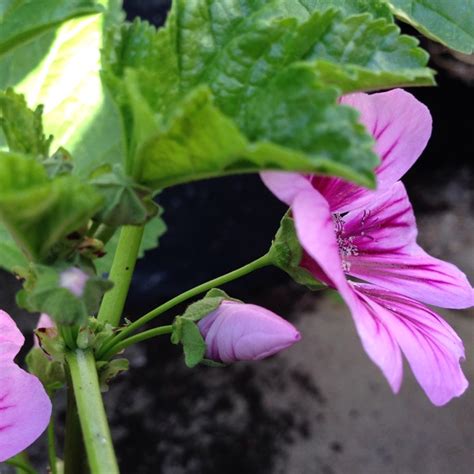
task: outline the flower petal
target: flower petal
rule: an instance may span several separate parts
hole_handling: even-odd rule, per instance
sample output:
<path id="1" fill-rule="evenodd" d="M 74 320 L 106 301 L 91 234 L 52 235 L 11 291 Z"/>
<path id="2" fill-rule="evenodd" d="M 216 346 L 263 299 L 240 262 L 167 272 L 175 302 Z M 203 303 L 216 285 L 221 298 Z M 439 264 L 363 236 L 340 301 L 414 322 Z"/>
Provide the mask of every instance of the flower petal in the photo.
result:
<path id="1" fill-rule="evenodd" d="M 368 285 L 354 285 L 360 303 L 358 311 L 352 313 L 365 348 L 371 358 L 382 370 L 395 392 L 401 380 L 402 369 L 397 346 L 403 351 L 417 380 L 433 404 L 440 406 L 446 404 L 454 397 L 459 396 L 466 390 L 468 383 L 461 369 L 460 360 L 464 360 L 464 348 L 461 340 L 450 326 L 438 315 L 423 305 L 406 297 Z"/>
<path id="2" fill-rule="evenodd" d="M 11 317 L 4 311 L 0 310 L 0 363 L 7 362 L 11 362 L 18 353 L 20 349 L 23 345 L 25 340 L 22 334 Z"/>
<path id="3" fill-rule="evenodd" d="M 319 267 L 325 275 L 324 281 L 333 287 L 338 289 L 345 300 L 350 306 L 353 296 L 343 271 L 343 267 L 336 236 L 333 218 L 327 200 L 317 191 L 313 189 L 310 191 L 302 192 L 297 195 L 293 203 L 292 211 L 298 238 L 307 255 L 302 263 L 316 278 L 322 278 L 321 272 L 314 269 Z M 314 262 L 307 261 L 309 256 Z"/>
<path id="4" fill-rule="evenodd" d="M 430 256 L 416 245 L 410 254 L 364 255 L 360 255 L 351 260 L 350 274 L 356 277 L 385 288 L 415 299 L 424 303 L 447 308 L 467 308 L 473 306 L 474 292 L 465 274 L 460 271 L 456 266 Z"/>
<path id="5" fill-rule="evenodd" d="M 377 191 L 371 191 L 337 178 L 315 177 L 313 184 L 324 196 L 330 204 L 331 212 L 345 212 L 356 209 L 367 204 L 372 200 L 375 193 L 384 192 L 403 176 L 411 167 L 421 154 L 425 147 L 431 134 L 432 126 L 432 120 L 429 110 L 411 94 L 401 89 L 395 89 L 390 91 L 376 94 L 368 94 L 360 93 L 348 95 L 341 99 L 341 103 L 356 108 L 360 113 L 360 120 L 376 140 L 375 151 L 382 161 L 376 170 L 377 180 Z"/>
<path id="6" fill-rule="evenodd" d="M 294 199 L 299 192 L 313 189 L 309 178 L 302 174 L 286 172 L 261 172 L 260 176 L 266 186 L 276 197 L 289 206 L 291 206 Z"/>
<path id="7" fill-rule="evenodd" d="M 442 307 L 463 308 L 473 306 L 473 290 L 466 277 L 458 268 L 453 265 L 430 256 L 416 243 L 417 232 L 414 214 L 403 184 L 399 182 L 372 205 L 363 210 L 348 213 L 344 218 L 344 228 L 341 238 L 351 244 L 356 250 L 355 255 L 346 256 L 348 274 L 355 277 L 426 303 Z"/>
<path id="8" fill-rule="evenodd" d="M 48 425 L 51 414 L 51 403 L 41 383 L 37 378 L 10 362 L 0 367 L 0 463 L 19 453 L 30 445 L 41 435 Z"/>

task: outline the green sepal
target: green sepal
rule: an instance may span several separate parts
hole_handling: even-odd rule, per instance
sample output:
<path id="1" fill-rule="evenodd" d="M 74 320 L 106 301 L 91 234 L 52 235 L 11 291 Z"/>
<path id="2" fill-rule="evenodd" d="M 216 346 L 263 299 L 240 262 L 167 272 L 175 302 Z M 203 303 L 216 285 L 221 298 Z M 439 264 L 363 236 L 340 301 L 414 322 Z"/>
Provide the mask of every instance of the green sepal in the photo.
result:
<path id="1" fill-rule="evenodd" d="M 4 92 L 0 92 L 0 126 L 3 130 L 10 151 L 22 153 L 42 158 L 48 157 L 49 153 L 49 149 L 53 138 L 52 136 L 46 137 L 43 130 L 42 118 L 43 110 L 43 106 L 39 105 L 34 111 L 28 108 L 26 101 L 23 95 L 17 94 L 10 88 Z"/>
<path id="2" fill-rule="evenodd" d="M 112 227 L 116 227 L 124 225 L 142 225 L 158 213 L 158 207 L 153 201 L 153 192 L 148 188 L 135 182 L 132 178 L 126 175 L 121 165 L 117 164 L 111 168 L 107 167 L 97 170 L 94 174 L 90 182 L 95 188 L 104 198 L 104 205 L 98 214 L 94 215 L 94 220 L 101 222 Z"/>
<path id="3" fill-rule="evenodd" d="M 326 288 L 326 285 L 316 279 L 305 269 L 300 266 L 303 255 L 303 250 L 297 236 L 294 221 L 290 216 L 288 211 L 281 221 L 279 230 L 278 230 L 269 252 L 273 264 L 286 272 L 298 283 L 305 286 L 314 291 Z"/>
<path id="4" fill-rule="evenodd" d="M 126 372 L 129 368 L 129 361 L 123 357 L 119 359 L 114 359 L 108 362 L 102 361 L 98 361 L 96 364 L 98 372 L 101 392 L 106 393 L 109 389 L 109 385 L 110 381 L 121 373 Z"/>
<path id="5" fill-rule="evenodd" d="M 62 388 L 65 384 L 66 380 L 64 364 L 57 360 L 51 358 L 40 348 L 34 346 L 26 356 L 26 362 L 29 372 L 36 376 L 42 383 L 48 393 L 51 393 Z"/>
<path id="6" fill-rule="evenodd" d="M 172 343 L 176 344 L 180 343 L 182 344 L 185 358 L 185 364 L 190 368 L 192 368 L 199 364 L 204 358 L 206 350 L 206 345 L 204 340 L 196 323 L 192 320 L 181 317 L 177 317 L 173 324 L 173 332 L 171 338 Z"/>
<path id="7" fill-rule="evenodd" d="M 104 293 L 112 288 L 113 284 L 108 280 L 103 279 L 94 275 L 90 275 L 85 285 L 82 296 L 78 297 L 67 289 L 60 286 L 60 273 L 67 268 L 57 268 L 38 265 L 34 267 L 32 274 L 26 281 L 23 289 L 17 295 L 17 304 L 31 312 L 43 312 L 53 318 L 57 325 L 84 325 L 90 315 L 96 313 Z"/>

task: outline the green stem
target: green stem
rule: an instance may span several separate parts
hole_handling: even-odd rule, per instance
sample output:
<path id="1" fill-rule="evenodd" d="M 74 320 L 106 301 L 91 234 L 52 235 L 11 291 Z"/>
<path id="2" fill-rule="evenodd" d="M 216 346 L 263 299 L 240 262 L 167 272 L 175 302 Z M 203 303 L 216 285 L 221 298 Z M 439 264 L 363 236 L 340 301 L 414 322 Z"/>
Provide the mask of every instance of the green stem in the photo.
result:
<path id="1" fill-rule="evenodd" d="M 114 284 L 113 289 L 105 294 L 98 315 L 98 320 L 105 323 L 109 323 L 114 326 L 119 325 L 127 296 L 139 250 L 144 230 L 144 226 L 124 226 L 121 231 L 109 278 Z"/>
<path id="2" fill-rule="evenodd" d="M 179 295 L 160 306 L 154 309 L 126 327 L 110 339 L 106 341 L 97 356 L 98 360 L 102 360 L 104 354 L 106 354 L 119 342 L 127 338 L 132 333 L 136 331 L 149 322 L 158 316 L 179 304 L 187 300 L 211 289 L 242 277 L 256 270 L 272 264 L 272 259 L 268 253 L 252 262 L 238 269 L 202 284 Z"/>
<path id="3" fill-rule="evenodd" d="M 94 355 L 91 351 L 76 350 L 66 353 L 66 358 L 69 368 L 74 390 L 75 397 L 91 474 L 118 474 L 119 471 L 101 393 Z"/>
<path id="4" fill-rule="evenodd" d="M 66 434 L 64 449 L 64 474 L 83 474 L 84 470 L 84 466 L 85 450 L 77 407 L 75 399 L 74 390 L 72 385 L 72 381 L 68 373 L 67 406 L 66 419 L 65 436 Z"/>
<path id="5" fill-rule="evenodd" d="M 48 457 L 50 465 L 50 474 L 58 474 L 57 467 L 57 460 L 56 445 L 55 434 L 54 417 L 54 413 L 51 416 L 50 422 L 48 426 L 47 432 L 48 444 Z M 53 393 L 47 392 L 51 399 L 53 397 Z"/>
<path id="6" fill-rule="evenodd" d="M 115 344 L 111 348 L 102 358 L 106 360 L 110 359 L 112 356 L 134 344 L 162 335 L 171 334 L 173 331 L 173 325 L 168 325 L 151 329 L 135 335 Z"/>
<path id="7" fill-rule="evenodd" d="M 32 474 L 39 474 L 32 466 L 29 460 L 26 452 L 25 451 L 18 454 L 5 462 L 8 465 L 10 465 L 16 468 L 15 470 L 17 474 L 25 474 L 23 473 Z"/>

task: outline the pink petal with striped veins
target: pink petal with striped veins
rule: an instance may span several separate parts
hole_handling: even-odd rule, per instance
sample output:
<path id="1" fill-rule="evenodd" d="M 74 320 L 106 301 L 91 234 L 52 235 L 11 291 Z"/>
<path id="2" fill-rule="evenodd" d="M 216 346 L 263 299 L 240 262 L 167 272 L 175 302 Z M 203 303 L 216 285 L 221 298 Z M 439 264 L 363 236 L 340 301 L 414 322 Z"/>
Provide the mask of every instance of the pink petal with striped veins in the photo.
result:
<path id="1" fill-rule="evenodd" d="M 403 184 L 398 182 L 382 198 L 366 209 L 348 213 L 344 218 L 345 224 L 340 238 L 342 242 L 350 242 L 357 250 L 355 255 L 349 255 L 344 259 L 348 262 L 347 273 L 352 276 L 429 304 L 443 307 L 460 308 L 470 307 L 473 303 L 473 291 L 465 275 L 453 265 L 431 257 L 416 244 L 417 231 L 414 214 Z"/>
<path id="2" fill-rule="evenodd" d="M 381 164 L 376 168 L 377 182 L 377 191 L 371 191 L 338 178 L 314 177 L 313 184 L 328 201 L 332 212 L 345 212 L 357 209 L 370 203 L 376 193 L 384 192 L 402 177 L 416 161 L 424 149 L 431 134 L 432 126 L 432 120 L 429 110 L 412 95 L 401 89 L 395 89 L 390 91 L 376 94 L 370 94 L 359 93 L 346 96 L 341 99 L 341 103 L 355 108 L 361 113 L 360 120 L 376 140 L 375 151 L 381 159 Z"/>
<path id="3" fill-rule="evenodd" d="M 23 345 L 25 340 L 21 332 L 20 332 L 12 318 L 4 311 L 0 310 L 0 363 L 13 361 L 13 360 Z"/>
<path id="4" fill-rule="evenodd" d="M 410 254 L 362 255 L 350 259 L 351 264 L 350 275 L 423 302 L 424 303 L 441 307 L 458 309 L 472 307 L 474 300 L 474 292 L 465 274 L 460 271 L 456 266 L 430 256 L 417 245 Z"/>
<path id="5" fill-rule="evenodd" d="M 35 441 L 44 431 L 47 427 L 51 416 L 51 403 L 41 383 L 37 378 L 11 363 L 1 364 L 0 371 L 0 463 L 21 452 Z"/>
<path id="6" fill-rule="evenodd" d="M 341 238 L 348 240 L 357 248 L 358 255 L 384 254 L 402 251 L 406 252 L 416 245 L 417 231 L 416 220 L 404 186 L 400 181 L 388 191 L 382 195 L 369 206 L 361 210 L 350 212 L 343 217 L 344 226 Z M 359 258 L 355 256 L 352 260 Z"/>
<path id="7" fill-rule="evenodd" d="M 433 404 L 440 406 L 445 404 L 453 398 L 461 395 L 469 385 L 461 369 L 460 361 L 464 359 L 464 348 L 461 340 L 449 325 L 438 315 L 423 305 L 406 297 L 368 285 L 354 285 L 354 290 L 359 298 L 359 306 L 352 314 L 365 349 L 370 357 L 381 369 L 394 391 L 398 391 L 402 375 L 402 367 L 400 357 L 400 348 L 406 357 L 417 380 Z"/>

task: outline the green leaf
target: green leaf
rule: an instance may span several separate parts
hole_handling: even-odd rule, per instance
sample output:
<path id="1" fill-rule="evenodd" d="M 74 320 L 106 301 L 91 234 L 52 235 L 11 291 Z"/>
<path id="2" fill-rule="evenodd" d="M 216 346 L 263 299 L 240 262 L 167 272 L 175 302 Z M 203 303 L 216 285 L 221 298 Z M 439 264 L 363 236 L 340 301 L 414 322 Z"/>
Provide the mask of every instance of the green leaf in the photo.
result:
<path id="1" fill-rule="evenodd" d="M 474 52 L 474 0 L 386 0 L 393 12 L 397 17 L 413 26 L 428 37 L 442 43 L 451 48 L 464 53 L 470 54 Z"/>
<path id="2" fill-rule="evenodd" d="M 81 325 L 85 324 L 89 316 L 97 312 L 103 294 L 112 287 L 112 282 L 92 275 L 88 278 L 81 296 L 77 296 L 68 289 L 61 286 L 60 273 L 67 268 L 57 268 L 38 265 L 34 267 L 32 276 L 25 281 L 24 288 L 17 296 L 17 301 L 19 305 L 31 312 L 40 312 L 45 313 L 52 317 L 57 325 Z"/>
<path id="3" fill-rule="evenodd" d="M 15 93 L 9 88 L 6 92 L 0 93 L 0 127 L 3 129 L 10 151 L 28 154 L 36 157 L 45 158 L 49 156 L 49 149 L 53 136 L 45 137 L 42 122 L 43 107 L 39 106 L 33 111 L 29 109 L 23 96 Z"/>
<path id="4" fill-rule="evenodd" d="M 244 172 L 257 172 L 262 169 L 287 170 L 339 175 L 367 186 L 373 185 L 372 169 L 379 161 L 372 151 L 372 140 L 357 121 L 357 113 L 348 107 L 339 106 L 336 101 L 337 93 L 334 89 L 322 88 L 315 82 L 312 86 L 297 91 L 288 82 L 286 91 L 291 94 L 288 98 L 284 90 L 273 102 L 271 96 L 262 94 L 261 103 L 257 104 L 259 108 L 251 118 L 258 127 L 254 131 L 262 139 L 250 142 L 232 120 L 222 113 L 215 105 L 209 89 L 202 87 L 195 89 L 183 102 L 162 132 L 145 142 L 137 155 L 136 164 L 141 163 L 141 174 L 136 178 L 150 187 L 160 188 L 188 181 Z M 264 139 L 265 132 L 281 144 Z M 299 79 L 313 81 L 313 76 L 308 75 Z M 312 101 L 323 106 L 317 109 Z M 290 148 L 292 144 L 297 144 L 299 149 Z M 270 110 L 275 110 L 277 115 L 272 116 Z M 330 144 L 330 148 L 324 148 L 324 144 Z M 271 109 L 260 109 L 270 105 Z M 325 119 L 333 119 L 328 124 Z M 300 137 L 305 142 L 297 142 Z"/>
<path id="5" fill-rule="evenodd" d="M 51 148 L 65 147 L 75 159 L 74 173 L 82 177 L 87 177 L 98 165 L 119 163 L 124 160 L 124 134 L 119 111 L 102 83 L 100 78 L 101 60 L 100 51 L 105 40 L 103 31 L 104 14 L 94 14 L 71 19 L 62 23 L 53 23 L 50 28 L 38 30 L 33 37 L 29 37 L 19 44 L 0 55 L 0 89 L 11 87 L 25 95 L 28 104 L 32 109 L 44 103 L 43 121 L 45 130 L 55 137 Z M 13 9 L 7 20 L 16 24 L 18 20 Z"/>
<path id="6" fill-rule="evenodd" d="M 263 169 L 288 170 L 336 175 L 370 186 L 374 184 L 372 171 L 377 162 L 372 150 L 372 142 L 357 122 L 356 115 L 337 103 L 337 97 L 345 92 L 406 85 L 433 84 L 432 72 L 426 68 L 427 54 L 418 48 L 416 40 L 399 34 L 386 5 L 382 2 L 309 0 L 303 3 L 292 0 L 252 1 L 222 0 L 176 0 L 165 27 L 157 32 L 148 24 L 136 22 L 125 30 L 116 52 L 117 61 L 110 66 L 107 77 L 121 106 L 127 125 L 133 130 L 129 142 L 130 173 L 145 183 L 157 188 L 191 180 L 237 172 L 253 172 Z"/>
<path id="7" fill-rule="evenodd" d="M 308 271 L 300 266 L 303 255 L 303 250 L 297 236 L 293 219 L 287 213 L 283 218 L 270 250 L 270 254 L 273 264 L 287 273 L 298 283 L 305 286 L 314 291 L 327 288 L 327 286 L 314 278 Z"/>
<path id="8" fill-rule="evenodd" d="M 2 0 L 0 3 L 0 54 L 4 51 L 32 37 L 45 30 L 63 22 L 68 19 L 89 13 L 96 12 L 100 10 L 96 1 L 90 0 L 33 0 Z"/>
<path id="9" fill-rule="evenodd" d="M 97 365 L 98 372 L 101 391 L 103 393 L 107 392 L 109 388 L 110 381 L 116 377 L 120 374 L 129 370 L 129 360 L 122 358 L 118 359 L 114 359 L 108 362 L 102 361 L 98 362 Z"/>
<path id="10" fill-rule="evenodd" d="M 103 197 L 105 204 L 99 213 L 94 216 L 95 220 L 115 228 L 122 225 L 140 225 L 145 223 L 152 216 L 158 213 L 158 207 L 154 204 L 153 199 L 152 191 L 144 186 L 138 184 L 131 178 L 125 175 L 122 167 L 117 164 L 110 170 L 102 170 L 94 174 L 94 178 L 90 182 Z"/>
<path id="11" fill-rule="evenodd" d="M 159 244 L 159 239 L 166 231 L 166 224 L 160 216 L 154 216 L 145 226 L 144 235 L 141 244 L 138 258 L 142 258 L 146 251 L 156 248 Z M 105 248 L 106 254 L 102 257 L 95 260 L 95 266 L 99 275 L 109 272 L 112 265 L 113 257 L 118 244 L 119 234 L 117 231 L 112 238 L 107 244 Z"/>
<path id="12" fill-rule="evenodd" d="M 49 179 L 44 168 L 32 158 L 16 154 L 0 152 L 0 218 L 3 222 L 19 246 L 31 260 L 46 259 L 53 246 L 69 234 L 87 224 L 88 220 L 100 207 L 102 200 L 92 187 L 73 177 L 60 177 L 53 179 Z"/>
<path id="13" fill-rule="evenodd" d="M 24 269 L 29 267 L 29 263 L 23 252 L 19 248 L 4 225 L 0 222 L 0 267 L 12 273 L 16 272 L 17 269 Z"/>

